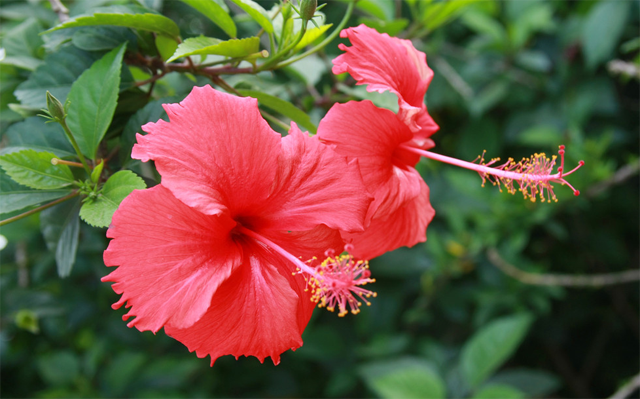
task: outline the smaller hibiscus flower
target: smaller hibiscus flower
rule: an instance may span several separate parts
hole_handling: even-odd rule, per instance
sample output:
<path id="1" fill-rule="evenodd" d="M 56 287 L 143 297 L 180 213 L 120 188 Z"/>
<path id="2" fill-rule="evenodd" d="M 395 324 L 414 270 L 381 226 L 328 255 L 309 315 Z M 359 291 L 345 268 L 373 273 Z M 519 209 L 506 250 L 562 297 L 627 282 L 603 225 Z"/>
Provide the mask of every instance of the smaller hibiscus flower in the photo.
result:
<path id="1" fill-rule="evenodd" d="M 425 95 L 433 76 L 433 72 L 427 64 L 426 54 L 417 50 L 409 40 L 390 37 L 387 33 L 382 34 L 364 25 L 343 30 L 340 35 L 344 38 L 348 38 L 352 43 L 351 47 L 339 43 L 339 48 L 345 52 L 334 59 L 333 74 L 339 74 L 347 72 L 356 80 L 358 85 L 367 85 L 367 90 L 371 92 L 382 92 L 389 91 L 397 96 L 399 108 L 398 115 L 401 121 L 409 127 L 413 134 L 413 139 L 420 148 L 426 149 L 434 147 L 434 143 L 429 137 L 436 132 L 439 128 L 428 113 L 424 100 Z"/>
<path id="2" fill-rule="evenodd" d="M 138 135 L 132 156 L 143 161 L 154 160 L 163 182 L 152 189 L 135 191 L 122 202 L 107 233 L 112 240 L 104 255 L 105 265 L 118 267 L 104 278 L 121 297 L 114 308 L 124 305 L 131 310 L 123 318 L 136 317 L 127 325 L 155 332 L 164 327 L 167 334 L 183 343 L 200 357 L 211 355 L 212 363 L 221 355 L 256 356 L 261 362 L 269 355 L 276 365 L 282 352 L 302 346 L 302 335 L 317 301 L 344 314 L 349 309 L 357 313 L 360 302 L 372 293 L 359 286 L 371 282 L 365 263 L 331 257 L 317 266 L 314 259 L 323 258 L 326 251 L 342 251 L 343 243 L 339 231 L 360 232 L 371 200 L 364 187 L 357 166 L 293 125 L 285 139 L 272 130 L 260 115 L 256 100 L 223 94 L 207 86 L 195 89 L 179 104 L 164 105 L 171 122 L 160 121 L 145 125 L 146 136 Z"/>
<path id="3" fill-rule="evenodd" d="M 547 158 L 545 154 L 537 154 L 517 162 L 511 159 L 496 167 L 498 159 L 493 159 L 486 163 L 481 155 L 475 162 L 467 162 L 428 151 L 434 144 L 430 137 L 438 128 L 429 115 L 423 101 L 433 73 L 426 63 L 426 55 L 415 49 L 410 41 L 391 37 L 362 25 L 341 31 L 341 36 L 351 39 L 352 46 L 339 45 L 345 52 L 334 60 L 333 73 L 349 72 L 359 84 L 366 84 L 368 91 L 390 91 L 398 96 L 399 110 L 397 114 L 366 101 L 334 105 L 319 125 L 318 137 L 352 162 L 357 160 L 366 186 L 374 197 L 367 214 L 368 227 L 364 232 L 343 232 L 343 237 L 354 245 L 356 256 L 369 259 L 402 246 L 411 246 L 426 240 L 426 229 L 435 214 L 429 200 L 429 189 L 415 168 L 421 156 L 479 172 L 483 181 L 506 188 L 509 193 L 522 192 L 526 198 L 548 201 L 556 200 L 552 183 L 568 185 L 578 196 L 579 192 L 564 179 L 584 164 L 582 160 L 572 171 L 564 172 L 564 145 L 559 150 L 560 164 L 554 174 L 557 157 Z"/>

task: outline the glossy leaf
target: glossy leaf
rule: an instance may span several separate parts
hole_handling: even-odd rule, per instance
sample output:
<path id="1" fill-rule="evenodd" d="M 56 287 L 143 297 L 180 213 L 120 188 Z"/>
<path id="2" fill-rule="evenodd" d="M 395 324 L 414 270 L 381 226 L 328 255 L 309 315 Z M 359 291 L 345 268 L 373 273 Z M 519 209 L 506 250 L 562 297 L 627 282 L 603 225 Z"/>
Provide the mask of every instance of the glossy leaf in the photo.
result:
<path id="1" fill-rule="evenodd" d="M 224 41 L 210 37 L 201 36 L 187 39 L 179 45 L 176 51 L 168 61 L 169 62 L 179 58 L 194 55 L 208 55 L 208 54 L 225 56 L 235 58 L 244 57 L 258 52 L 260 41 L 258 37 L 253 37 L 242 39 L 232 39 Z"/>
<path id="2" fill-rule="evenodd" d="M 457 0 L 455 1 L 439 2 L 428 5 L 425 9 L 422 19 L 426 28 L 430 31 L 432 31 L 452 20 L 464 10 L 468 6 L 478 1 L 479 0 Z"/>
<path id="3" fill-rule="evenodd" d="M 194 8 L 211 20 L 215 24 L 221 28 L 224 32 L 232 38 L 235 38 L 237 34 L 237 29 L 233 20 L 227 11 L 220 5 L 213 0 L 180 0 L 183 2 Z"/>
<path id="4" fill-rule="evenodd" d="M 0 156 L 0 165 L 11 178 L 18 183 L 31 188 L 40 189 L 55 189 L 64 187 L 73 183 L 74 177 L 70 169 L 67 165 L 53 165 L 51 162 L 52 158 L 56 158 L 55 154 L 47 152 L 39 152 L 29 149 Z"/>
<path id="5" fill-rule="evenodd" d="M 181 101 L 183 97 L 174 96 L 152 101 L 136 112 L 128 121 L 124 128 L 121 138 L 121 145 L 120 154 L 124 164 L 126 165 L 131 159 L 131 151 L 136 139 L 136 133 L 146 134 L 141 128 L 141 126 L 149 122 L 155 122 L 161 119 L 168 121 L 168 117 L 162 105 L 163 104 L 173 103 Z"/>
<path id="6" fill-rule="evenodd" d="M 10 65 L 33 71 L 42 64 L 41 58 L 43 54 L 40 52 L 43 42 L 39 34 L 42 29 L 41 24 L 35 18 L 29 18 L 12 29 L 8 30 L 3 36 L 2 45 L 5 51 L 5 56 L 0 62 L 1 64 Z"/>
<path id="7" fill-rule="evenodd" d="M 44 118 L 40 117 L 30 117 L 9 127 L 4 135 L 8 138 L 8 145 L 0 151 L 0 155 L 27 149 L 50 152 L 61 158 L 64 157 L 76 156 L 75 151 L 65 136 L 62 127 L 56 123 L 46 123 Z"/>
<path id="8" fill-rule="evenodd" d="M 81 202 L 79 198 L 75 198 L 42 211 L 40 216 L 41 228 L 45 241 L 49 250 L 55 252 L 55 256 L 58 274 L 61 278 L 69 275 L 76 258 L 78 244 L 80 225 L 78 216 Z"/>
<path id="9" fill-rule="evenodd" d="M 251 0 L 230 0 L 234 3 L 248 14 L 268 33 L 273 33 L 274 29 L 270 19 L 265 9 L 257 3 Z"/>
<path id="10" fill-rule="evenodd" d="M 472 399 L 521 399 L 525 397 L 524 393 L 515 388 L 508 385 L 498 384 L 493 384 L 482 388 L 472 396 Z"/>
<path id="11" fill-rule="evenodd" d="M 299 51 L 303 49 L 307 46 L 310 45 L 324 34 L 333 24 L 325 24 L 327 25 L 322 25 L 318 27 L 314 27 L 306 31 L 303 37 L 299 43 L 295 46 L 293 52 Z"/>
<path id="12" fill-rule="evenodd" d="M 0 214 L 8 213 L 20 210 L 31 206 L 38 205 L 55 200 L 72 192 L 68 189 L 46 190 L 35 190 L 19 184 L 14 181 L 0 169 Z"/>
<path id="13" fill-rule="evenodd" d="M 162 35 L 157 35 L 155 39 L 155 45 L 163 60 L 168 60 L 175 52 L 178 46 L 178 42 L 177 42 L 172 38 L 168 36 Z"/>
<path id="14" fill-rule="evenodd" d="M 94 53 L 89 53 L 72 46 L 67 46 L 58 51 L 45 57 L 44 64 L 39 67 L 31 74 L 27 80 L 19 85 L 14 93 L 21 105 L 35 110 L 39 110 L 46 107 L 46 99 L 45 92 L 49 91 L 64 104 L 73 83 L 99 56 Z"/>
<path id="15" fill-rule="evenodd" d="M 115 6 L 102 8 L 91 15 L 82 15 L 71 19 L 45 32 L 52 32 L 62 29 L 87 26 L 95 26 L 104 25 L 119 26 L 149 31 L 174 37 L 179 37 L 180 31 L 177 25 L 170 19 L 162 15 L 152 13 L 148 13 L 146 9 L 139 7 L 119 7 Z"/>
<path id="16" fill-rule="evenodd" d="M 244 96 L 248 96 L 257 98 L 259 103 L 289 118 L 312 133 L 317 133 L 317 128 L 311 121 L 310 117 L 304 112 L 289 102 L 265 93 L 253 90 L 239 89 L 238 91 Z"/>
<path id="17" fill-rule="evenodd" d="M 124 170 L 116 173 L 109 178 L 100 191 L 95 199 L 89 197 L 83 205 L 80 211 L 80 215 L 83 220 L 89 224 L 96 227 L 108 227 L 115 212 L 122 201 L 135 189 L 145 189 L 146 185 L 143 180 L 134 173 L 130 171 Z"/>
<path id="18" fill-rule="evenodd" d="M 437 399 L 446 397 L 445 386 L 441 378 L 428 362 L 417 359 L 405 358 L 366 365 L 361 368 L 361 373 L 368 387 L 381 397 L 386 399 L 405 398 L 426 398 Z"/>
<path id="19" fill-rule="evenodd" d="M 488 383 L 493 385 L 494 384 L 507 385 L 516 388 L 528 397 L 548 397 L 561 387 L 560 379 L 547 371 L 518 368 L 516 369 L 509 369 L 501 372 L 492 377 Z"/>
<path id="20" fill-rule="evenodd" d="M 111 122 L 117 103 L 120 81 L 121 67 L 125 46 L 121 45 L 104 56 L 83 73 L 73 85 L 69 97 L 70 102 L 67 119 L 67 124 L 75 138 L 82 153 L 90 159 L 94 159 L 97 148 Z"/>
<path id="21" fill-rule="evenodd" d="M 626 1 L 604 1 L 595 5 L 588 16 L 583 26 L 582 33 L 582 37 L 584 53 L 588 66 L 593 68 L 602 62 L 607 60 L 612 56 L 616 45 L 623 31 L 631 3 Z"/>
<path id="22" fill-rule="evenodd" d="M 72 35 L 72 43 L 77 47 L 83 50 L 90 51 L 99 51 L 110 50 L 117 47 L 123 43 L 128 41 L 128 48 L 136 48 L 137 38 L 134 32 L 127 28 L 122 27 L 104 26 L 80 28 Z"/>
<path id="23" fill-rule="evenodd" d="M 533 320 L 532 316 L 528 314 L 521 314 L 505 317 L 494 321 L 480 329 L 463 347 L 461 357 L 461 368 L 463 376 L 471 387 L 476 387 L 484 381 L 513 354 L 525 336 Z"/>

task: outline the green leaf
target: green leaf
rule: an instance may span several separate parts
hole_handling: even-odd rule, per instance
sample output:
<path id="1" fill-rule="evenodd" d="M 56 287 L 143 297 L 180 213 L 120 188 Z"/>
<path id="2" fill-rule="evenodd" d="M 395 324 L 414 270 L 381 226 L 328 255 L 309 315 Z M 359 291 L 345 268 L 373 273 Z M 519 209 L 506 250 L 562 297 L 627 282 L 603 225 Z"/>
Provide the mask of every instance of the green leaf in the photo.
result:
<path id="1" fill-rule="evenodd" d="M 40 375 L 46 383 L 55 386 L 60 386 L 71 385 L 79 375 L 80 369 L 80 363 L 76 356 L 71 351 L 59 351 L 61 352 L 48 353 L 38 358 L 37 364 Z"/>
<path id="2" fill-rule="evenodd" d="M 40 215 L 41 229 L 47 246 L 50 251 L 55 251 L 55 256 L 58 274 L 61 278 L 69 275 L 75 261 L 78 244 L 80 226 L 78 217 L 80 206 L 80 198 L 75 198 L 42 211 Z"/>
<path id="3" fill-rule="evenodd" d="M 230 0 L 242 9 L 262 27 L 266 32 L 270 34 L 274 32 L 273 26 L 269 17 L 265 9 L 257 3 L 251 0 Z"/>
<path id="4" fill-rule="evenodd" d="M 384 0 L 361 0 L 356 3 L 356 7 L 361 10 L 381 20 L 385 21 L 389 21 L 394 19 L 395 14 L 395 10 L 393 2 L 388 1 Z"/>
<path id="5" fill-rule="evenodd" d="M 59 189 L 61 190 L 34 190 L 15 182 L 0 169 L 0 214 L 8 213 L 20 210 L 32 206 L 37 205 L 57 199 L 71 193 L 71 190 Z"/>
<path id="6" fill-rule="evenodd" d="M 123 43 L 128 42 L 128 49 L 136 49 L 137 37 L 131 29 L 120 27 L 100 26 L 98 27 L 92 27 L 80 28 L 73 33 L 72 40 L 73 45 L 83 50 L 90 51 L 101 51 L 114 49 Z"/>
<path id="7" fill-rule="evenodd" d="M 590 68 L 594 68 L 602 62 L 608 60 L 612 55 L 618 41 L 619 41 L 624 29 L 631 2 L 623 1 L 604 1 L 595 5 L 589 14 L 583 26 L 582 33 L 583 48 L 587 64 Z"/>
<path id="8" fill-rule="evenodd" d="M 14 94 L 23 106 L 36 110 L 46 108 L 46 99 L 45 92 L 49 91 L 64 104 L 73 83 L 99 56 L 94 53 L 89 53 L 72 46 L 66 46 L 59 51 L 45 57 L 44 64 L 39 67 L 31 74 L 27 80 L 19 85 Z"/>
<path id="9" fill-rule="evenodd" d="M 22 150 L 22 151 L 6 154 L 0 156 L 0 165 L 11 178 L 18 183 L 36 189 L 55 189 L 64 187 L 73 183 L 74 179 L 72 172 L 67 165 L 53 165 L 51 162 L 52 158 L 56 158 L 55 154 L 48 152 L 38 152 L 34 150 Z"/>
<path id="10" fill-rule="evenodd" d="M 227 11 L 221 6 L 213 0 L 180 0 L 183 2 L 194 8 L 208 18 L 215 24 L 221 28 L 229 37 L 234 38 L 237 36 L 237 29 L 233 20 Z"/>
<path id="11" fill-rule="evenodd" d="M 184 98 L 179 96 L 174 96 L 152 101 L 147 104 L 141 109 L 136 112 L 129 120 L 125 126 L 121 138 L 121 144 L 120 155 L 125 165 L 131 158 L 131 151 L 136 139 L 136 134 L 138 133 L 145 134 L 141 128 L 141 126 L 149 122 L 154 122 L 160 119 L 168 121 L 168 117 L 162 105 L 163 104 L 173 103 L 181 101 Z"/>
<path id="12" fill-rule="evenodd" d="M 497 21 L 484 13 L 473 11 L 473 12 L 465 12 L 461 19 L 469 28 L 481 34 L 484 34 L 492 38 L 494 42 L 501 43 L 505 43 L 507 39 L 507 34 L 503 26 Z"/>
<path id="13" fill-rule="evenodd" d="M 429 363 L 419 359 L 403 358 L 402 359 L 370 364 L 361 367 L 361 373 L 368 387 L 381 397 L 390 399 L 403 398 L 430 398 L 434 399 L 446 397 L 445 389 L 445 385 L 441 378 Z"/>
<path id="14" fill-rule="evenodd" d="M 311 44 L 324 34 L 333 24 L 325 24 L 327 25 L 322 25 L 318 27 L 314 27 L 306 31 L 303 37 L 299 43 L 294 47 L 293 52 L 299 51 L 303 49 L 307 46 Z"/>
<path id="15" fill-rule="evenodd" d="M 533 320 L 532 316 L 528 314 L 520 314 L 513 316 L 505 317 L 492 322 L 482 328 L 464 345 L 461 355 L 461 371 L 466 380 L 473 389 L 485 380 L 512 355 L 524 338 Z"/>
<path id="16" fill-rule="evenodd" d="M 90 159 L 94 159 L 97 148 L 111 122 L 117 103 L 120 81 L 122 59 L 125 49 L 125 45 L 121 45 L 104 56 L 83 73 L 73 85 L 69 94 L 69 107 L 67 119 L 67 124 L 75 138 L 82 153 Z"/>
<path id="17" fill-rule="evenodd" d="M 304 112 L 287 101 L 265 93 L 253 90 L 239 89 L 238 91 L 244 96 L 249 96 L 258 99 L 259 103 L 289 118 L 315 135 L 317 128 L 311 121 L 309 116 Z"/>
<path id="18" fill-rule="evenodd" d="M 457 17 L 465 8 L 480 0 L 455 0 L 457 1 L 452 1 L 433 3 L 425 7 L 425 12 L 423 13 L 422 20 L 426 28 L 430 31 L 432 31 Z"/>
<path id="19" fill-rule="evenodd" d="M 102 8 L 98 10 L 91 15 L 84 15 L 73 18 L 45 32 L 46 33 L 68 28 L 104 25 L 119 26 L 149 31 L 170 36 L 175 38 L 179 37 L 180 33 L 179 27 L 170 19 L 161 15 L 147 12 L 147 9 L 139 7 L 119 7 L 115 6 Z"/>
<path id="20" fill-rule="evenodd" d="M 524 393 L 523 393 L 517 389 L 507 385 L 499 384 L 492 384 L 484 387 L 473 395 L 471 399 L 521 399 L 525 397 Z"/>
<path id="21" fill-rule="evenodd" d="M 491 384 L 498 384 L 511 386 L 516 388 L 522 392 L 528 397 L 547 397 L 554 393 L 561 385 L 559 378 L 552 374 L 546 371 L 519 368 L 506 370 L 495 375 L 489 382 Z"/>
<path id="22" fill-rule="evenodd" d="M 42 60 L 40 59 L 43 55 L 42 48 L 43 42 L 39 34 L 42 29 L 42 25 L 35 18 L 29 18 L 10 30 L 3 36 L 2 45 L 5 51 L 5 56 L 1 61 L 2 64 L 14 66 L 32 71 L 42 64 Z"/>
<path id="23" fill-rule="evenodd" d="M 56 123 L 46 123 L 44 118 L 40 117 L 30 117 L 21 122 L 15 123 L 8 128 L 5 135 L 8 139 L 8 143 L 6 147 L 0 150 L 0 154 L 4 154 L 29 149 L 54 153 L 59 158 L 75 156 L 75 152 L 66 137 L 61 126 Z"/>
<path id="24" fill-rule="evenodd" d="M 167 61 L 175 52 L 178 46 L 178 42 L 177 42 L 172 38 L 168 36 L 162 35 L 157 35 L 155 39 L 155 45 L 163 60 Z"/>
<path id="25" fill-rule="evenodd" d="M 81 218 L 90 225 L 98 227 L 108 227 L 115 212 L 120 204 L 133 190 L 146 188 L 145 182 L 133 172 L 125 170 L 116 173 L 109 178 L 100 191 L 95 199 L 88 198 L 81 208 L 80 213 Z"/>
<path id="26" fill-rule="evenodd" d="M 242 39 L 232 39 L 225 41 L 221 41 L 218 39 L 202 36 L 187 39 L 179 45 L 176 51 L 171 58 L 166 61 L 169 62 L 179 58 L 194 55 L 204 55 L 209 54 L 225 56 L 235 58 L 245 57 L 258 52 L 260 41 L 258 37 L 253 37 Z"/>
<path id="27" fill-rule="evenodd" d="M 104 160 L 101 160 L 99 164 L 95 167 L 91 173 L 91 178 L 92 182 L 97 183 L 99 180 L 103 170 L 105 164 Z"/>

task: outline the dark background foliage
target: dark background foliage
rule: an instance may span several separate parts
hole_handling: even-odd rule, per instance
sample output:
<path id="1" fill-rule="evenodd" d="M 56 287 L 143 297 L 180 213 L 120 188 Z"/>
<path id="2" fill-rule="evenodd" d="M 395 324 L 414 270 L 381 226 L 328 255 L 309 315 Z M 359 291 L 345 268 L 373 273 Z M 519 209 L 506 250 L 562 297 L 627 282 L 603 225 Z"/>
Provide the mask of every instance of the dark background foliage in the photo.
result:
<path id="1" fill-rule="evenodd" d="M 1 252 L 0 281 L 1 294 L 0 345 L 2 392 L 3 397 L 419 397 L 443 388 L 449 397 L 608 397 L 640 371 L 639 352 L 640 327 L 638 282 L 590 287 L 563 287 L 553 280 L 551 285 L 527 284 L 504 273 L 505 263 L 539 276 L 609 274 L 638 268 L 639 260 L 639 34 L 638 1 L 574 1 L 461 1 L 449 15 L 442 2 L 361 1 L 348 26 L 363 22 L 394 35 L 411 38 L 436 74 L 426 96 L 429 110 L 441 128 L 435 136 L 436 152 L 471 160 L 486 150 L 488 157 L 518 158 L 538 152 L 555 153 L 560 144 L 566 145 L 569 168 L 582 159 L 587 164 L 568 180 L 582 193 L 575 198 L 568 188 L 555 185 L 559 203 L 533 203 L 481 185 L 474 173 L 423 159 L 418 167 L 431 190 L 431 200 L 437 216 L 428 228 L 428 241 L 411 249 L 403 248 L 370 261 L 378 297 L 357 316 L 342 317 L 317 309 L 303 336 L 304 347 L 284 354 L 280 366 L 250 358 L 221 357 L 213 367 L 161 332 L 156 335 L 127 328 L 121 317 L 124 311 L 109 308 L 118 297 L 100 278 L 108 273 L 101 256 L 107 244 L 104 230 L 81 224 L 78 256 L 69 278 L 58 278 L 54 255 L 46 249 L 38 215 L 1 227 L 8 244 Z M 394 107 L 394 96 L 367 93 L 348 77 L 332 77 L 329 61 L 339 54 L 336 40 L 324 50 L 272 74 L 231 76 L 226 81 L 236 88 L 257 90 L 287 99 L 309 114 L 316 123 L 333 103 L 365 98 Z M 59 23 L 48 2 L 3 2 L 0 11 L 2 39 L 7 56 L 27 56 L 21 62 L 42 64 L 55 50 L 54 36 L 36 34 Z M 159 81 L 151 98 L 136 92 L 122 97 L 107 136 L 109 147 L 130 145 L 126 123 L 138 117 L 138 125 L 161 117 L 159 103 L 177 101 L 195 86 L 212 82 L 173 73 Z M 15 66 L 5 59 L 0 66 L 2 90 L 0 116 L 4 146 L 12 144 L 6 129 L 30 114 L 11 104 L 20 104 L 13 92 L 34 70 Z M 193 9 L 177 1 L 141 1 L 177 22 L 184 38 L 201 34 L 224 38 L 222 31 Z M 497 363 L 480 385 L 504 390 L 483 395 L 464 376 L 493 361 Z M 323 9 L 329 22 L 337 23 L 345 12 L 346 2 L 333 1 Z M 256 25 L 250 19 L 238 16 L 239 38 L 256 34 Z M 72 15 L 89 11 L 95 4 L 67 2 Z M 635 68 L 635 77 L 617 71 L 615 59 Z M 154 176 L 134 161 L 129 167 L 151 181 Z M 130 29 L 119 31 L 135 51 L 136 37 Z M 469 355 L 473 342 L 487 350 L 480 358 Z M 91 51 L 85 41 L 84 55 L 96 58 L 108 47 Z M 126 152 L 116 162 L 129 163 Z M 268 10 L 275 2 L 263 2 Z"/>

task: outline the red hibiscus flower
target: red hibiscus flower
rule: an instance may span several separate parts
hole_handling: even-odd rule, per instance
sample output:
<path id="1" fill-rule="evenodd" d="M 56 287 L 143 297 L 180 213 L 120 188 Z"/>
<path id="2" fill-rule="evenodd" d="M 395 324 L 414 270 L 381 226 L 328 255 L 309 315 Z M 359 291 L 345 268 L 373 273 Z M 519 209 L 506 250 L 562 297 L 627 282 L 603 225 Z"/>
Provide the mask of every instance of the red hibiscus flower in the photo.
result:
<path id="1" fill-rule="evenodd" d="M 356 80 L 358 85 L 367 85 L 367 90 L 380 92 L 389 91 L 397 96 L 399 106 L 398 117 L 411 128 L 415 142 L 422 148 L 426 149 L 434 147 L 434 142 L 428 138 L 440 128 L 430 116 L 424 103 L 424 97 L 433 76 L 433 72 L 427 64 L 425 53 L 416 50 L 412 43 L 408 40 L 391 37 L 387 34 L 382 34 L 364 25 L 343 30 L 339 36 L 349 39 L 353 45 L 349 47 L 339 43 L 339 48 L 346 52 L 334 59 L 333 73 L 338 74 L 347 72 Z"/>
<path id="2" fill-rule="evenodd" d="M 345 30 L 340 35 L 350 39 L 353 45 L 339 47 L 347 52 L 334 59 L 333 73 L 349 72 L 360 84 L 367 84 L 369 91 L 389 91 L 397 95 L 399 100 L 399 111 L 397 115 L 388 110 L 379 108 L 367 101 L 333 105 L 320 124 L 317 137 L 350 160 L 357 160 L 366 186 L 375 198 L 368 211 L 369 227 L 362 233 L 343 233 L 344 237 L 354 244 L 354 254 L 359 257 L 371 258 L 402 246 L 411 246 L 426 240 L 426 228 L 435 213 L 429 202 L 429 189 L 415 168 L 421 156 L 407 150 L 406 146 L 425 149 L 434 146 L 433 141 L 429 138 L 438 128 L 429 115 L 423 102 L 425 93 L 433 75 L 431 69 L 427 66 L 425 54 L 416 50 L 410 41 L 390 37 L 363 25 Z"/>
<path id="3" fill-rule="evenodd" d="M 200 357 L 211 356 L 212 363 L 223 354 L 255 356 L 262 362 L 268 355 L 278 365 L 281 352 L 302 346 L 301 335 L 308 322 L 316 301 L 346 313 L 346 306 L 357 312 L 358 303 L 354 298 L 372 294 L 358 286 L 372 281 L 365 264 L 346 258 L 331 258 L 315 268 L 305 261 L 322 257 L 326 250 L 342 251 L 343 243 L 339 231 L 360 232 L 371 199 L 366 193 L 357 166 L 292 125 L 289 135 L 283 138 L 271 129 L 259 114 L 256 100 L 223 94 L 207 86 L 195 89 L 182 103 L 164 105 L 171 122 L 160 121 L 145 125 L 146 136 L 138 135 L 132 156 L 144 161 L 153 160 L 162 178 L 162 185 L 132 193 L 120 206 L 107 233 L 112 240 L 104 255 L 105 265 L 119 267 L 102 280 L 113 282 L 112 289 L 122 296 L 113 308 L 125 305 L 131 309 L 123 318 L 136 317 L 127 325 L 155 332 L 164 327 L 167 334 L 180 341 Z"/>

